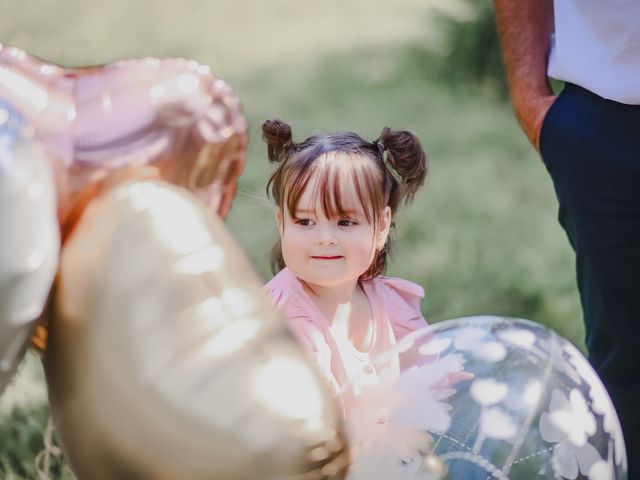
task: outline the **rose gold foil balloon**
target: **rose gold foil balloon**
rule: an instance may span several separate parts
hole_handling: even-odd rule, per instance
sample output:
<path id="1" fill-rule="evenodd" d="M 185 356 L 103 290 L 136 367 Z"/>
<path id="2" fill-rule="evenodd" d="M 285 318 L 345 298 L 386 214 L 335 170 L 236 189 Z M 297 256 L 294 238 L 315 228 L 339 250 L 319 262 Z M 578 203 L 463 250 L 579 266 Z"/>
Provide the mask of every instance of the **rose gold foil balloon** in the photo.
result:
<path id="1" fill-rule="evenodd" d="M 44 308 L 57 269 L 60 243 L 60 237 L 56 209 L 56 192 L 52 168 L 39 145 L 33 142 L 29 130 L 11 106 L 0 99 L 0 394 L 11 377 L 23 356 L 36 321 Z"/>
<path id="2" fill-rule="evenodd" d="M 244 162 L 247 124 L 237 97 L 227 84 L 214 76 L 208 68 L 195 62 L 182 59 L 161 59 L 123 60 L 102 66 L 68 69 L 42 61 L 21 50 L 0 45 L 0 98 L 9 99 L 25 119 L 33 124 L 37 139 L 42 142 L 53 160 L 58 175 L 60 219 L 65 231 L 69 230 L 82 208 L 91 198 L 92 187 L 115 172 L 129 169 L 133 166 L 150 165 L 167 181 L 188 188 L 222 217 L 228 212 Z"/>
<path id="3" fill-rule="evenodd" d="M 344 478 L 347 449 L 341 424 L 341 415 L 325 386 L 276 313 L 245 258 L 221 222 L 185 190 L 159 181 L 130 181 L 104 193 L 90 203 L 63 247 L 45 364 L 55 424 L 71 465 L 79 480 L 176 479 L 202 480 L 279 479 L 300 480 Z"/>

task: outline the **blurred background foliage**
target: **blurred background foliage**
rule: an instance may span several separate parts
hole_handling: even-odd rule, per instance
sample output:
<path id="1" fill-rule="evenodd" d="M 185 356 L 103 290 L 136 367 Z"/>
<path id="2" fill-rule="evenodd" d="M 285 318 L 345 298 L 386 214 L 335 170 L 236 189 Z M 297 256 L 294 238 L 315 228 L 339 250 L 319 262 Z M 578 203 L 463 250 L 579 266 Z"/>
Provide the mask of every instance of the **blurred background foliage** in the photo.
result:
<path id="1" fill-rule="evenodd" d="M 503 67 L 493 13 L 492 2 L 485 0 L 470 0 L 466 2 L 469 10 L 468 16 L 462 19 L 445 15 L 442 19 L 445 48 L 445 54 L 442 63 L 444 67 L 444 76 L 461 82 L 474 84 L 496 94 L 504 100 L 508 95 L 506 78 Z"/>
<path id="2" fill-rule="evenodd" d="M 385 125 L 413 130 L 422 140 L 430 161 L 430 177 L 412 205 L 399 213 L 390 273 L 424 285 L 427 294 L 422 309 L 430 322 L 474 314 L 496 314 L 528 318 L 549 326 L 583 349 L 581 317 L 570 247 L 555 219 L 557 207 L 553 188 L 541 161 L 517 126 L 508 103 L 490 0 L 326 0 L 322 2 L 283 0 L 228 2 L 221 0 L 185 0 L 181 3 L 149 0 L 116 0 L 100 3 L 89 0 L 0 0 L 0 43 L 19 47 L 50 61 L 68 66 L 99 64 L 119 59 L 149 56 L 191 58 L 208 65 L 237 90 L 251 127 L 247 161 L 228 225 L 264 280 L 270 278 L 268 253 L 277 236 L 271 202 L 265 195 L 265 183 L 270 171 L 259 128 L 264 119 L 278 117 L 292 124 L 296 140 L 321 131 L 352 130 L 374 140 Z M 48 414 L 40 360 L 30 353 L 0 401 L 0 479 L 38 479 L 34 459 L 43 446 L 42 437 Z M 53 458 L 49 477 L 64 480 L 72 477 L 60 458 Z"/>

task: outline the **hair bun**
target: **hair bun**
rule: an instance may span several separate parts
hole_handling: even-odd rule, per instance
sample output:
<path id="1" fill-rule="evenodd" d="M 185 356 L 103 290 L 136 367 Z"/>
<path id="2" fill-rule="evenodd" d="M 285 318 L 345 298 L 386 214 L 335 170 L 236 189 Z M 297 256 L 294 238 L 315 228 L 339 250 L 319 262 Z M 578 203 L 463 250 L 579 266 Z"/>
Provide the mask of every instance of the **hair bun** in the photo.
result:
<path id="1" fill-rule="evenodd" d="M 387 151 L 387 161 L 393 169 L 402 179 L 402 186 L 401 195 L 406 202 L 410 202 L 418 189 L 424 182 L 427 172 L 427 168 L 426 155 L 418 138 L 410 132 L 405 130 L 391 130 L 384 128 L 378 142 L 383 144 Z"/>
<path id="2" fill-rule="evenodd" d="M 262 126 L 262 135 L 268 149 L 268 157 L 271 162 L 279 162 L 283 160 L 283 154 L 288 146 L 292 145 L 292 134 L 291 127 L 283 121 L 275 119 L 265 121 Z"/>

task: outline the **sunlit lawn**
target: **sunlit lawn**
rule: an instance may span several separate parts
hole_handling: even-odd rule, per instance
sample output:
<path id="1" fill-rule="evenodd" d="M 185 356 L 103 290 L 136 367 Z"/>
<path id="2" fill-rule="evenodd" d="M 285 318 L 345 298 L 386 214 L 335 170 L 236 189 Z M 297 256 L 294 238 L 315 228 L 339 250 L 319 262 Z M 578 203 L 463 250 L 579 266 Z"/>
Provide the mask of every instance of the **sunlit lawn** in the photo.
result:
<path id="1" fill-rule="evenodd" d="M 454 91 L 417 70 L 401 48 L 384 51 L 368 50 L 325 57 L 311 68 L 298 72 L 296 85 L 287 83 L 278 105 L 261 93 L 261 80 L 277 85 L 280 73 L 272 71 L 245 85 L 245 102 L 257 109 L 255 115 L 248 108 L 252 123 L 252 138 L 247 169 L 229 223 L 241 244 L 246 245 L 256 265 L 266 278 L 269 242 L 265 245 L 264 234 L 256 236 L 255 232 L 270 231 L 272 240 L 276 238 L 271 205 L 264 193 L 265 178 L 270 170 L 260 138 L 259 125 L 266 117 L 280 116 L 294 126 L 294 136 L 302 138 L 316 131 L 353 129 L 373 140 L 385 125 L 412 129 L 419 134 L 429 155 L 431 169 L 427 184 L 413 204 L 399 215 L 394 254 L 389 273 L 405 277 L 422 284 L 426 288 L 425 316 L 434 321 L 471 314 L 490 313 L 525 317 L 547 324 L 580 345 L 582 335 L 572 262 L 568 245 L 555 219 L 556 203 L 552 186 L 542 165 L 515 124 L 508 105 L 466 91 Z"/>
<path id="2" fill-rule="evenodd" d="M 437 45 L 438 35 L 427 6 L 438 2 L 404 0 L 392 2 L 357 0 L 307 2 L 278 0 L 233 2 L 192 0 L 182 2 L 122 1 L 105 2 L 0 0 L 0 42 L 24 48 L 54 62 L 70 65 L 96 64 L 121 58 L 150 55 L 190 57 L 208 65 L 237 89 L 250 123 L 250 141 L 247 163 L 228 224 L 264 279 L 268 279 L 268 251 L 276 236 L 272 207 L 263 190 L 270 169 L 260 137 L 260 125 L 266 118 L 279 117 L 292 124 L 297 140 L 315 132 L 349 129 L 373 140 L 384 126 L 411 129 L 420 136 L 428 153 L 431 169 L 426 187 L 398 217 L 394 254 L 389 272 L 425 286 L 424 314 L 432 322 L 471 314 L 497 314 L 524 317 L 546 324 L 582 347 L 582 330 L 570 249 L 555 219 L 557 202 L 543 166 L 515 124 L 508 105 L 472 88 L 454 87 L 437 75 L 431 61 L 420 58 L 414 46 Z M 34 404 L 45 402 L 37 362 L 31 362 L 2 401 L 5 413 L 0 415 L 0 474 L 12 475 L 6 461 L 14 433 L 6 425 L 25 421 L 23 416 L 7 417 L 7 402 L 28 405 L 27 393 L 36 390 Z M 46 416 L 41 407 L 25 429 L 37 433 Z M 36 478 L 33 472 L 6 478 Z"/>

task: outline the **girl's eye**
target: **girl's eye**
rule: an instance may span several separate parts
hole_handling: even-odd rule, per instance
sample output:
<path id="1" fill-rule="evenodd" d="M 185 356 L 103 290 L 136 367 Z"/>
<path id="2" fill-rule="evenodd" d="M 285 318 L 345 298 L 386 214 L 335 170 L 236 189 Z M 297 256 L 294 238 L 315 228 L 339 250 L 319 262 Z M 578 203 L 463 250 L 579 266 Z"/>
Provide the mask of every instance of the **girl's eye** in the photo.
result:
<path id="1" fill-rule="evenodd" d="M 298 225 L 307 226 L 311 225 L 312 223 L 313 222 L 309 219 L 307 218 L 303 218 L 301 219 L 297 219 L 295 223 Z"/>
<path id="2" fill-rule="evenodd" d="M 352 220 L 348 219 L 342 219 L 338 221 L 338 225 L 340 226 L 347 227 L 356 225 L 356 222 Z"/>

